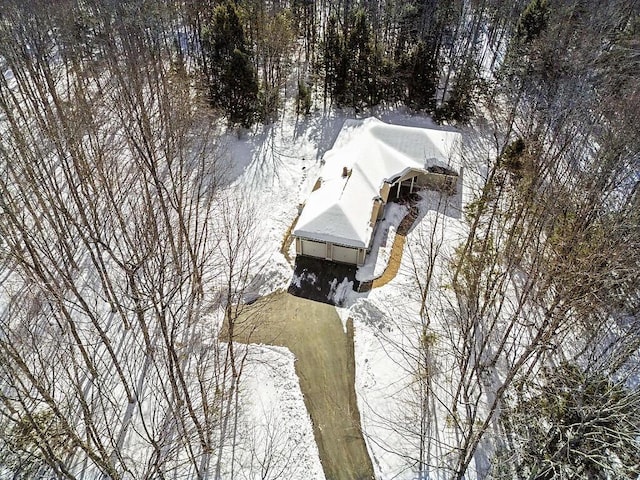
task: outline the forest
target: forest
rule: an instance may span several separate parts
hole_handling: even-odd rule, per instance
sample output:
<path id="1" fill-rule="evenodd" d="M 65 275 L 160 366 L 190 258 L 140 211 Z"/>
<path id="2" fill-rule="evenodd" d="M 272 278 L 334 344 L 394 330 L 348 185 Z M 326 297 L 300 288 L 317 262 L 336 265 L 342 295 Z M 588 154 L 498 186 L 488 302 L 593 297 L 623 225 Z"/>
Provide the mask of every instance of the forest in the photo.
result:
<path id="1" fill-rule="evenodd" d="M 381 111 L 402 111 L 463 132 L 465 173 L 474 180 L 473 197 L 461 211 L 463 237 L 452 249 L 444 248 L 444 225 L 435 221 L 416 232 L 409 246 L 406 298 L 412 309 L 376 307 L 382 323 L 402 332 L 402 339 L 386 339 L 408 380 L 394 419 L 382 414 L 379 422 L 411 445 L 370 438 L 369 452 L 401 459 L 402 471 L 376 470 L 376 479 L 628 479 L 640 477 L 640 8 L 639 0 L 263 0 L 0 0 L 0 478 L 121 479 L 242 479 L 313 478 L 286 470 L 298 461 L 274 430 L 262 438 L 240 420 L 252 352 L 233 337 L 248 326 L 246 297 L 269 275 L 260 273 L 260 219 L 233 182 L 240 163 L 227 139 L 253 145 L 280 124 L 313 125 L 335 114 L 359 118 Z M 265 159 L 255 171 L 272 168 Z"/>

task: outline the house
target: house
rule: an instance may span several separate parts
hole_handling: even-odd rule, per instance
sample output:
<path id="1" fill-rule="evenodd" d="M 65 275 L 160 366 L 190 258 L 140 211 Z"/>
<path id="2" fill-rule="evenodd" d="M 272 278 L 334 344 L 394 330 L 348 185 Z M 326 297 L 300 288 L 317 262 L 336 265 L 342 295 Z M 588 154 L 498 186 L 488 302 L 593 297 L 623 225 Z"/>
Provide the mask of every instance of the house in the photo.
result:
<path id="1" fill-rule="evenodd" d="M 321 175 L 302 210 L 293 232 L 297 255 L 310 256 L 348 264 L 362 265 L 370 248 L 377 221 L 383 217 L 386 203 L 424 187 L 454 192 L 460 166 L 457 160 L 461 135 L 457 132 L 387 124 L 374 117 L 361 120 L 346 120 L 331 150 L 325 153 Z"/>

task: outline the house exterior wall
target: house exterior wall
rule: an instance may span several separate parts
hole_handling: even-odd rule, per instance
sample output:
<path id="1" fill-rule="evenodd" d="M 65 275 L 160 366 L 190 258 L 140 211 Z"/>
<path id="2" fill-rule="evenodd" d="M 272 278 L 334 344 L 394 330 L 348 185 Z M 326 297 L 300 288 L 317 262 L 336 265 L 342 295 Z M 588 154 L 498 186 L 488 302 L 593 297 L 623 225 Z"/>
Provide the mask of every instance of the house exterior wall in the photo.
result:
<path id="1" fill-rule="evenodd" d="M 343 263 L 352 264 L 358 264 L 359 250 L 360 249 L 339 246 L 337 245 L 333 245 L 332 252 L 332 260 Z"/>
<path id="2" fill-rule="evenodd" d="M 300 250 L 299 254 L 319 258 L 327 258 L 327 242 L 319 242 L 306 239 L 296 239 L 300 241 Z M 296 246 L 299 244 L 296 242 Z"/>
<path id="3" fill-rule="evenodd" d="M 424 175 L 424 172 L 413 170 L 411 170 L 408 172 L 399 179 L 399 181 L 403 181 L 411 179 L 413 177 Z"/>
<path id="4" fill-rule="evenodd" d="M 451 194 L 455 192 L 458 176 L 428 172 L 417 177 L 417 184 L 422 187 Z"/>
<path id="5" fill-rule="evenodd" d="M 296 247 L 296 254 L 306 256 L 325 259 L 337 262 L 356 265 L 363 265 L 366 254 L 366 249 L 338 245 L 328 242 L 322 242 L 296 237 L 295 241 Z"/>
<path id="6" fill-rule="evenodd" d="M 363 265 L 365 261 L 366 251 L 365 249 L 359 249 L 358 260 L 358 265 Z"/>
<path id="7" fill-rule="evenodd" d="M 421 187 L 451 194 L 455 192 L 456 183 L 458 179 L 458 175 L 449 175 L 431 172 L 427 172 L 415 170 L 411 170 L 395 181 L 393 184 L 385 183 L 381 191 L 381 195 L 385 203 L 388 201 L 389 193 L 393 188 L 397 188 L 399 183 L 407 182 L 415 178 L 415 187 Z"/>
<path id="8" fill-rule="evenodd" d="M 392 185 L 385 182 L 380 190 L 380 199 L 374 201 L 369 224 L 374 227 L 384 214 L 384 210 L 392 188 L 397 188 L 399 183 L 410 181 L 414 184 L 414 190 L 420 187 L 427 188 L 451 194 L 455 193 L 458 176 L 411 170 L 401 177 Z M 304 255 L 344 263 L 358 265 L 364 264 L 367 249 L 363 248 L 349 247 L 326 242 L 296 237 L 295 242 L 297 255 Z"/>
<path id="9" fill-rule="evenodd" d="M 390 189 L 390 184 L 385 182 L 382 187 L 380 191 L 380 196 L 385 204 L 388 200 Z"/>
<path id="10" fill-rule="evenodd" d="M 373 227 L 380 218 L 381 218 L 382 214 L 383 206 L 382 201 L 383 200 L 379 199 L 374 201 L 374 204 L 372 210 L 370 221 L 370 225 Z"/>

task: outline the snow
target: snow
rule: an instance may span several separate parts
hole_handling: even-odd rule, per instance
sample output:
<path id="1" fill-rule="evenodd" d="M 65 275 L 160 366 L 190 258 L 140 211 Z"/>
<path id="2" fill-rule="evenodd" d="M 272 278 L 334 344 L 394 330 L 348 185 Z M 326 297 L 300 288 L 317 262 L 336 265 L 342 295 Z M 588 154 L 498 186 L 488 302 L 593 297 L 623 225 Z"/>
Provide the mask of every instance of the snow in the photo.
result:
<path id="1" fill-rule="evenodd" d="M 299 276 L 295 274 L 292 278 L 291 283 L 295 285 L 299 288 L 301 288 L 303 282 L 307 282 L 314 285 L 317 281 L 317 276 L 312 272 L 303 271 Z"/>
<path id="2" fill-rule="evenodd" d="M 396 203 L 390 203 L 385 208 L 384 217 L 378 222 L 372 244 L 370 253 L 366 256 L 364 264 L 358 268 L 356 275 L 356 279 L 362 282 L 372 280 L 381 276 L 387 267 L 395 238 L 397 228 L 404 217 L 408 212 L 407 207 Z"/>
<path id="3" fill-rule="evenodd" d="M 387 241 L 384 245 L 380 247 L 377 260 L 374 267 L 373 278 L 377 278 L 383 274 L 385 270 L 388 265 L 391 253 L 392 248 L 394 243 L 396 234 L 396 230 L 394 226 L 390 226 L 388 232 Z"/>
<path id="4" fill-rule="evenodd" d="M 265 478 L 265 473 L 270 472 L 268 478 L 279 478 L 274 472 L 280 472 L 280 478 L 322 480 L 324 476 L 313 434 L 310 417 L 306 410 L 294 366 L 295 357 L 288 349 L 281 347 L 258 345 L 252 345 L 249 350 L 249 360 L 243 375 L 241 397 L 242 405 L 245 412 L 240 437 L 250 440 L 237 459 L 242 478 L 253 479 Z"/>
<path id="5" fill-rule="evenodd" d="M 330 291 L 326 299 L 336 305 L 343 305 L 348 296 L 349 292 L 353 291 L 353 281 L 350 281 L 345 277 L 339 284 L 337 279 L 333 279 L 330 285 Z"/>
<path id="6" fill-rule="evenodd" d="M 347 119 L 331 150 L 324 155 L 325 164 L 320 176 L 321 186 L 310 194 L 293 233 L 297 237 L 328 242 L 358 248 L 369 248 L 373 231 L 371 219 L 375 199 L 380 197 L 381 189 L 384 183 L 393 183 L 411 170 L 426 171 L 428 167 L 437 166 L 460 170 L 453 152 L 460 140 L 460 134 L 456 132 L 388 124 L 374 117 L 361 120 Z"/>
<path id="7" fill-rule="evenodd" d="M 434 146 L 429 154 L 417 146 L 427 135 L 459 141 L 459 134 L 427 129 L 433 125 L 428 118 L 387 111 L 380 115 L 394 126 L 376 119 L 352 120 L 339 112 L 307 118 L 302 124 L 288 114 L 277 124 L 246 138 L 228 137 L 228 151 L 236 164 L 236 178 L 228 187 L 230 194 L 239 192 L 257 205 L 260 229 L 258 241 L 262 245 L 261 264 L 256 270 L 263 294 L 300 281 L 280 251 L 285 234 L 295 220 L 299 206 L 309 196 L 293 234 L 299 235 L 305 224 L 305 218 L 316 219 L 316 213 L 327 218 L 335 214 L 334 224 L 316 223 L 326 240 L 345 244 L 337 238 L 344 229 L 354 231 L 363 225 L 349 223 L 352 217 L 363 215 L 368 225 L 372 202 L 358 200 L 347 218 L 344 211 L 328 208 L 337 188 L 354 195 L 367 194 L 370 201 L 377 196 L 382 182 L 402 172 L 405 167 L 424 168 L 424 158 L 441 158 L 439 165 L 463 172 L 453 144 L 447 152 Z M 366 294 L 353 292 L 351 281 L 335 279 L 330 294 L 345 328 L 348 320 L 353 319 L 355 334 L 356 390 L 364 435 L 377 478 L 383 480 L 394 478 L 412 480 L 417 477 L 409 457 L 416 455 L 416 439 L 406 426 L 416 421 L 411 405 L 415 400 L 413 368 L 407 361 L 406 353 L 419 335 L 418 303 L 412 261 L 421 262 L 419 247 L 437 224 L 438 240 L 442 245 L 436 276 L 443 276 L 448 266 L 447 262 L 465 230 L 461 212 L 463 204 L 471 198 L 476 171 L 466 168 L 460 178 L 466 187 L 445 200 L 438 192 L 425 192 L 419 206 L 420 216 L 407 238 L 398 276 L 387 284 Z M 274 414 L 264 412 L 283 395 L 283 384 L 275 377 L 288 378 L 294 391 L 299 391 L 294 371 L 284 369 L 269 356 L 275 351 L 268 347 L 256 347 L 254 354 L 255 363 L 274 364 L 274 368 L 266 368 L 250 381 L 257 389 L 256 398 L 245 403 L 256 429 L 268 430 Z M 359 282 L 378 277 L 386 268 L 397 228 L 407 211 L 405 206 L 389 203 L 373 237 L 371 252 L 357 274 Z M 288 424 L 295 417 L 306 423 L 309 416 L 302 401 L 291 399 L 286 409 L 296 415 L 278 417 L 284 431 L 298 428 Z M 447 436 L 433 430 L 434 445 L 430 450 L 433 465 L 441 464 L 446 457 Z M 400 161 L 383 162 L 377 169 L 364 162 L 389 153 Z M 318 459 L 315 453 L 301 459 L 302 471 L 312 471 Z M 446 430 L 447 416 L 439 410 L 431 428 Z M 451 292 L 435 290 L 432 314 Z M 299 447 L 311 453 L 315 447 L 312 437 L 302 437 Z M 443 478 L 444 472 L 433 467 L 428 478 Z M 322 187 L 309 195 L 319 175 L 323 180 Z M 342 178 L 342 166 L 353 169 L 350 178 Z M 364 228 L 360 228 L 361 245 L 365 244 Z M 293 480 L 308 476 L 291 474 Z M 346 188 L 351 181 L 359 188 Z M 402 133 L 403 143 L 393 133 Z M 343 159 L 352 160 L 347 166 Z M 291 244 L 289 254 L 295 253 Z M 246 385 L 247 392 L 254 387 Z"/>
<path id="8" fill-rule="evenodd" d="M 398 276 L 386 284 L 367 293 L 353 293 L 353 281 L 333 279 L 327 300 L 341 306 L 336 308 L 345 328 L 349 318 L 354 322 L 356 389 L 362 429 L 378 480 L 415 480 L 415 461 L 420 442 L 415 427 L 421 422 L 415 368 L 412 356 L 418 351 L 424 322 L 417 282 L 426 276 L 421 269 L 431 261 L 426 245 L 438 245 L 432 283 L 426 303 L 434 339 L 429 349 L 434 361 L 434 376 L 442 383 L 432 385 L 431 401 L 444 403 L 430 406 L 428 424 L 427 479 L 450 478 L 446 463 L 455 445 L 445 404 L 457 372 L 450 361 L 452 345 L 445 340 L 451 305 L 456 305 L 447 283 L 449 263 L 466 230 L 461 213 L 485 173 L 481 162 L 473 158 L 463 166 L 457 151 L 460 133 L 434 128 L 429 118 L 408 115 L 391 109 L 379 114 L 387 123 L 374 117 L 356 121 L 339 112 L 324 112 L 305 118 L 294 115 L 290 104 L 281 119 L 272 125 L 255 127 L 253 131 L 229 132 L 222 137 L 224 155 L 230 167 L 220 197 L 240 202 L 254 224 L 249 282 L 241 297 L 246 304 L 289 285 L 316 279 L 313 272 L 304 272 L 308 278 L 296 278 L 281 250 L 284 237 L 299 213 L 299 206 L 306 201 L 293 235 L 372 250 L 356 274 L 359 282 L 378 278 L 387 267 L 399 224 L 408 210 L 397 204 L 386 205 L 385 216 L 374 229 L 370 223 L 372 208 L 384 182 L 392 182 L 410 171 L 439 166 L 459 171 L 465 187 L 443 205 L 441 194 L 426 192 L 419 206 L 420 216 L 407 236 Z M 286 348 L 263 345 L 249 345 L 247 363 L 241 380 L 238 455 L 224 467 L 234 468 L 237 478 L 264 478 L 268 461 L 271 478 L 324 479 L 311 424 L 295 370 L 295 356 Z M 150 451 L 132 434 L 126 442 L 138 465 L 146 465 Z M 0 295 L 7 298 L 18 292 L 21 285 L 2 273 Z M 132 359 L 138 355 L 136 345 L 130 343 L 133 336 L 123 332 L 116 353 L 129 351 Z M 480 450 L 466 478 L 471 478 L 486 470 L 484 452 Z M 0 68 L 10 89 L 16 84 L 11 70 L 0 64 Z M 200 329 L 184 332 L 203 343 Z M 495 159 L 495 152 L 480 145 L 476 152 L 492 152 L 487 156 Z M 105 313 L 103 320 L 108 331 L 113 314 Z M 123 391 L 114 391 L 113 398 L 123 398 Z M 319 176 L 321 180 L 320 188 L 311 192 Z M 151 411 L 152 398 L 143 404 Z M 216 323 L 203 320 L 201 328 Z M 2 298 L 0 309 L 10 303 Z M 145 377 L 146 367 L 140 377 L 141 385 Z"/>
<path id="9" fill-rule="evenodd" d="M 413 262 L 421 266 L 421 246 L 425 238 L 429 238 L 437 222 L 443 225 L 438 230 L 443 251 L 439 260 L 434 284 L 438 286 L 447 266 L 447 260 L 460 240 L 460 234 L 463 227 L 461 220 L 444 215 L 437 209 L 436 195 L 427 195 L 419 206 L 421 216 L 414 229 L 408 234 L 398 275 L 386 285 L 372 290 L 369 295 L 356 297 L 350 312 L 355 328 L 356 386 L 363 429 L 378 478 L 412 480 L 416 478 L 415 461 L 418 457 L 419 436 L 415 427 L 420 424 L 420 414 L 416 365 L 411 361 L 419 350 L 422 325 L 419 314 L 420 306 L 414 275 L 422 276 L 423 272 L 414 272 Z M 448 478 L 445 472 L 435 467 L 446 459 L 446 449 L 438 450 L 447 443 L 446 414 L 437 408 L 435 418 L 429 418 L 429 437 L 433 444 L 428 448 L 430 469 L 428 479 Z M 435 317 L 449 292 L 436 287 L 429 303 L 430 315 Z M 433 345 L 432 354 L 440 363 L 439 345 Z"/>
<path id="10" fill-rule="evenodd" d="M 288 114 L 279 122 L 273 125 L 256 127 L 256 131 L 239 136 L 229 133 L 223 138 L 226 161 L 230 166 L 227 185 L 221 196 L 238 199 L 250 206 L 246 209 L 252 218 L 254 234 L 252 242 L 254 248 L 251 275 L 254 279 L 250 290 L 261 296 L 279 289 L 286 289 L 291 279 L 292 268 L 280 250 L 286 233 L 298 215 L 298 206 L 312 187 L 320 167 L 320 156 L 324 150 L 323 127 L 330 129 L 334 122 L 342 123 L 343 117 L 336 119 L 329 116 L 300 120 L 293 114 Z"/>
<path id="11" fill-rule="evenodd" d="M 363 120 L 345 120 L 346 114 L 333 112 L 300 119 L 289 111 L 277 123 L 237 135 L 233 131 L 223 136 L 222 152 L 230 166 L 220 197 L 240 201 L 255 223 L 250 281 L 242 299 L 248 303 L 299 280 L 292 278 L 293 270 L 281 251 L 285 234 L 296 219 L 299 204 L 309 197 L 294 233 L 299 234 L 305 227 L 305 215 L 317 220 L 315 213 L 327 212 L 325 220 L 335 214 L 335 222 L 322 230 L 327 240 L 339 240 L 346 232 L 357 237 L 360 246 L 368 245 L 372 232 L 369 223 L 372 200 L 378 195 L 382 183 L 412 168 L 422 169 L 431 164 L 459 168 L 448 149 L 460 134 L 406 125 L 429 125 L 428 119 L 387 111 L 383 118 L 403 125 L 390 125 L 374 118 Z M 410 368 L 395 345 L 402 345 L 410 329 L 402 329 L 396 320 L 416 315 L 416 301 L 408 295 L 411 284 L 410 254 L 404 253 L 398 278 L 366 295 L 353 292 L 353 283 L 345 279 L 334 279 L 329 300 L 344 306 L 336 309 L 345 326 L 349 317 L 355 321 L 356 389 L 367 446 L 379 479 L 412 478 L 412 473 L 399 451 L 413 452 L 415 446 L 409 437 L 389 428 L 410 397 L 406 388 L 411 382 Z M 268 456 L 275 462 L 272 468 L 282 471 L 281 478 L 300 479 L 324 479 L 310 420 L 294 368 L 295 357 L 285 348 L 250 344 L 248 361 L 240 385 L 240 436 L 249 441 L 239 446 L 236 468 L 237 478 L 261 478 L 264 466 L 260 461 Z M 357 275 L 360 280 L 378 276 L 386 267 L 397 227 L 406 212 L 406 207 L 390 204 L 377 228 L 372 253 Z M 430 197 L 421 208 L 424 218 L 407 238 L 408 249 L 440 214 L 435 197 Z M 126 441 L 141 466 L 146 464 L 148 451 L 132 437 Z M 340 189 L 347 207 L 332 210 L 322 203 L 323 195 L 335 202 L 335 189 Z M 455 229 L 447 230 L 446 241 L 453 245 L 458 241 Z M 322 188 L 308 196 L 319 174 L 323 179 Z M 342 178 L 343 165 L 353 170 L 349 178 Z M 123 334 L 122 349 L 136 352 L 123 340 L 131 338 Z M 448 216 L 447 227 L 462 223 Z M 212 319 L 202 322 L 201 328 L 217 323 Z M 202 338 L 201 331 L 190 331 L 194 339 Z"/>

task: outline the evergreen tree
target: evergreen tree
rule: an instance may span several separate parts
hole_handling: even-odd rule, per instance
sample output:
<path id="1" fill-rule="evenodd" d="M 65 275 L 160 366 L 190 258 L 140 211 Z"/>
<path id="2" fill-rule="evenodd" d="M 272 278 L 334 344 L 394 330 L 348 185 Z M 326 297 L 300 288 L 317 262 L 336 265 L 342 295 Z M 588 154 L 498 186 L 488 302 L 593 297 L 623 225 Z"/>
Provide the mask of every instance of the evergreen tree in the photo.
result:
<path id="1" fill-rule="evenodd" d="M 325 100 L 329 95 L 339 104 L 343 103 L 346 92 L 346 78 L 347 76 L 345 55 L 343 41 L 338 29 L 338 22 L 336 16 L 331 16 L 328 21 L 323 42 L 324 52 L 325 88 Z"/>
<path id="2" fill-rule="evenodd" d="M 549 5 L 548 0 L 532 0 L 527 6 L 523 12 L 518 23 L 515 38 L 519 42 L 523 44 L 529 44 L 535 39 L 539 37 L 542 32 L 546 29 L 549 13 Z"/>
<path id="3" fill-rule="evenodd" d="M 498 452 L 494 475 L 501 478 L 515 477 L 548 480 L 559 478 L 576 479 L 637 478 L 640 471 L 637 460 L 640 453 L 637 430 L 640 426 L 640 392 L 613 381 L 599 372 L 586 372 L 576 365 L 565 363 L 542 373 L 542 382 L 534 381 L 527 385 L 514 408 L 509 411 L 510 447 Z"/>
<path id="4" fill-rule="evenodd" d="M 424 41 L 419 41 L 414 52 L 411 56 L 411 73 L 407 79 L 407 104 L 417 110 L 425 110 L 431 112 L 435 107 L 435 96 L 438 80 L 438 70 L 434 52 L 429 49 Z"/>
<path id="5" fill-rule="evenodd" d="M 347 49 L 349 56 L 349 67 L 347 71 L 347 91 L 350 97 L 345 100 L 356 110 L 364 105 L 373 105 L 376 92 L 376 76 L 372 66 L 374 62 L 374 54 L 372 46 L 370 29 L 368 20 L 364 10 L 358 10 L 353 17 L 353 25 L 348 34 Z"/>
<path id="6" fill-rule="evenodd" d="M 379 102 L 378 77 L 379 71 L 383 62 L 379 52 L 374 48 L 369 20 L 365 11 L 360 9 L 350 15 L 343 33 L 339 31 L 337 18 L 333 15 L 328 21 L 323 44 L 324 50 L 325 90 L 338 105 L 345 106 L 350 106 L 357 110 L 363 106 L 369 106 Z"/>
<path id="7" fill-rule="evenodd" d="M 299 115 L 301 113 L 307 115 L 310 113 L 313 102 L 312 101 L 311 91 L 308 85 L 302 80 L 298 80 L 298 93 L 296 99 L 296 111 Z"/>
<path id="8" fill-rule="evenodd" d="M 442 106 L 436 110 L 435 115 L 436 121 L 451 121 L 461 123 L 465 123 L 469 121 L 473 115 L 474 108 L 478 86 L 478 75 L 473 62 L 469 61 L 462 68 L 455 80 L 455 82 L 448 98 Z"/>
<path id="9" fill-rule="evenodd" d="M 531 74 L 532 69 L 535 69 L 536 59 L 530 58 L 535 55 L 539 43 L 544 43 L 539 40 L 547 28 L 550 13 L 548 0 L 531 0 L 519 17 L 515 30 L 508 47 L 507 54 L 502 69 L 502 73 L 506 75 L 510 82 L 516 83 L 520 81 L 525 81 Z"/>
<path id="10" fill-rule="evenodd" d="M 256 114 L 258 98 L 258 86 L 254 69 L 247 54 L 236 48 L 232 54 L 231 59 L 224 73 L 224 83 L 226 87 L 226 93 L 228 96 L 225 103 L 225 108 L 229 121 L 235 124 L 239 124 L 246 128 L 250 127 L 256 118 Z"/>
<path id="11" fill-rule="evenodd" d="M 237 123 L 247 127 L 253 123 L 256 115 L 258 86 L 256 73 L 251 61 L 244 32 L 235 6 L 229 3 L 215 7 L 212 22 L 203 28 L 202 37 L 202 46 L 209 66 L 208 73 L 209 100 L 212 106 L 222 108 L 232 123 Z"/>

